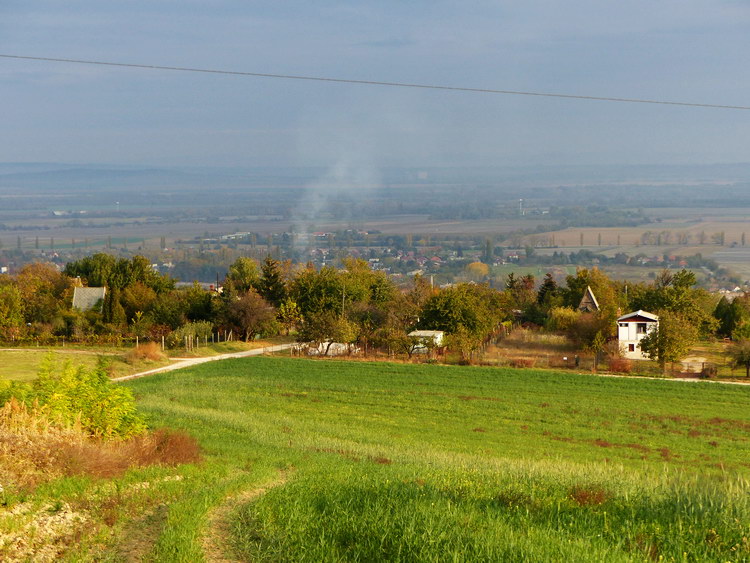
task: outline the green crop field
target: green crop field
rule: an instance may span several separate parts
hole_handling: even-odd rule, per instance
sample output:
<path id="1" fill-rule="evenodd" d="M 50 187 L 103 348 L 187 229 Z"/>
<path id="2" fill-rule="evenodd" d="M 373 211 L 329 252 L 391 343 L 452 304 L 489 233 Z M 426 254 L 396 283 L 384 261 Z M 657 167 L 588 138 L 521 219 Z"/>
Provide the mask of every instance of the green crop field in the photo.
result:
<path id="1" fill-rule="evenodd" d="M 149 558 L 162 561 L 202 560 L 213 508 L 235 497 L 223 538 L 241 560 L 563 561 L 745 561 L 750 559 L 750 441 L 750 389 L 741 386 L 609 378 L 543 371 L 268 358 L 224 361 L 127 383 L 153 424 L 184 428 L 199 438 L 207 456 L 202 465 L 180 469 L 179 484 L 169 481 L 169 499 L 159 516 L 148 520 L 153 537 L 148 547 Z M 136 535 L 144 524 L 135 520 L 123 533 Z M 260 489 L 273 480 L 276 486 Z"/>
<path id="2" fill-rule="evenodd" d="M 750 561 L 750 388 L 736 385 L 602 377 L 552 371 L 259 357 L 216 362 L 127 382 L 152 427 L 182 428 L 200 440 L 204 459 L 196 465 L 136 468 L 116 477 L 71 476 L 44 483 L 32 491 L 7 487 L 0 494 L 0 560 L 33 560 L 42 554 L 72 561 L 208 561 L 226 558 L 260 561 Z"/>

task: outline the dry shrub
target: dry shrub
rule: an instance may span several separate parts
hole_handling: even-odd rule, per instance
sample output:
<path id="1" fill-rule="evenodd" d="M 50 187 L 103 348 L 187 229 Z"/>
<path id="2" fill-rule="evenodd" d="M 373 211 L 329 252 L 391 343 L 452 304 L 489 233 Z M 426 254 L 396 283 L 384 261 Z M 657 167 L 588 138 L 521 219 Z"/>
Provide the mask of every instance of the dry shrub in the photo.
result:
<path id="1" fill-rule="evenodd" d="M 515 368 L 532 368 L 535 364 L 535 360 L 532 358 L 514 358 L 510 360 L 510 365 Z"/>
<path id="2" fill-rule="evenodd" d="M 632 363 L 629 359 L 623 358 L 611 358 L 609 361 L 609 367 L 610 371 L 621 373 L 630 373 L 632 368 Z"/>
<path id="3" fill-rule="evenodd" d="M 161 352 L 160 345 L 152 341 L 141 344 L 135 348 L 127 352 L 124 357 L 125 361 L 130 364 L 134 363 L 137 361 L 162 361 L 166 356 Z"/>
<path id="4" fill-rule="evenodd" d="M 570 498 L 576 502 L 580 506 L 597 506 L 606 502 L 610 497 L 609 493 L 599 485 L 576 485 L 570 489 L 569 494 Z"/>
<path id="5" fill-rule="evenodd" d="M 65 472 L 61 462 L 63 458 L 62 448 L 77 446 L 89 438 L 77 423 L 69 427 L 62 427 L 52 424 L 48 418 L 37 409 L 30 409 L 12 398 L 0 410 L 0 483 L 13 483 L 25 487 L 62 476 Z"/>
<path id="6" fill-rule="evenodd" d="M 199 447 L 195 439 L 183 432 L 162 429 L 125 440 L 106 440 L 92 437 L 77 424 L 70 426 L 62 426 L 52 423 L 42 409 L 27 406 L 11 398 L 0 410 L 0 483 L 11 483 L 24 488 L 31 488 L 38 484 L 66 475 L 89 475 L 97 477 L 111 477 L 121 474 L 131 467 L 151 465 L 174 465 L 200 461 Z"/>
<path id="7" fill-rule="evenodd" d="M 172 430 L 163 428 L 157 430 L 150 434 L 135 438 L 129 441 L 132 445 L 131 459 L 135 465 L 166 465 L 171 466 L 189 463 L 195 463 L 201 461 L 200 447 L 195 439 L 184 431 Z"/>

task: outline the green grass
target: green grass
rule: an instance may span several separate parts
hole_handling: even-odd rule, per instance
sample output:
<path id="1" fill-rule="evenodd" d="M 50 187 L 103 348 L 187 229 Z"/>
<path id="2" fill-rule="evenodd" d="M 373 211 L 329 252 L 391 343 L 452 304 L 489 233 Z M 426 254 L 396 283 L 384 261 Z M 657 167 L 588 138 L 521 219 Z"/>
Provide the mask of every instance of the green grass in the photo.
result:
<path id="1" fill-rule="evenodd" d="M 56 362 L 63 362 L 68 361 L 73 364 L 94 367 L 102 356 L 109 362 L 112 376 L 117 377 L 131 374 L 169 363 L 167 361 L 155 362 L 141 360 L 130 363 L 126 362 L 124 356 L 126 349 L 104 348 L 97 349 L 49 348 L 41 347 L 34 349 L 10 349 L 0 350 L 0 380 L 30 381 L 36 378 L 42 364 L 47 356 L 52 356 Z"/>
<path id="2" fill-rule="evenodd" d="M 272 358 L 253 358 L 205 365 L 127 383 L 153 424 L 183 427 L 200 439 L 208 458 L 203 466 L 183 470 L 185 478 L 171 503 L 149 556 L 160 561 L 200 561 L 199 537 L 207 511 L 227 495 L 263 483 L 285 467 L 290 481 L 235 512 L 232 543 L 243 560 L 515 560 L 638 561 L 642 560 L 737 561 L 750 559 L 748 460 L 750 433 L 750 389 L 711 384 L 602 378 L 558 372 Z"/>

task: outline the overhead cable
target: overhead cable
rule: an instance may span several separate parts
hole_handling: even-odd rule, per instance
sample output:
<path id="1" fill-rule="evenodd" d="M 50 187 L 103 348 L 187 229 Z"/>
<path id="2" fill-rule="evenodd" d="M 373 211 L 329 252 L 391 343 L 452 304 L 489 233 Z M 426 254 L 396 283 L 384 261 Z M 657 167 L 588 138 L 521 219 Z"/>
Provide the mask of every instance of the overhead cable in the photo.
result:
<path id="1" fill-rule="evenodd" d="M 384 81 L 300 75 L 238 71 L 202 68 L 183 67 L 91 60 L 0 54 L 0 58 L 64 63 L 155 70 L 242 76 L 262 78 L 295 80 L 364 85 L 463 92 L 524 96 L 528 96 L 625 103 L 650 104 L 736 110 L 750 110 L 750 106 L 704 103 L 622 97 L 601 96 L 529 91 L 453 86 L 430 84 Z"/>

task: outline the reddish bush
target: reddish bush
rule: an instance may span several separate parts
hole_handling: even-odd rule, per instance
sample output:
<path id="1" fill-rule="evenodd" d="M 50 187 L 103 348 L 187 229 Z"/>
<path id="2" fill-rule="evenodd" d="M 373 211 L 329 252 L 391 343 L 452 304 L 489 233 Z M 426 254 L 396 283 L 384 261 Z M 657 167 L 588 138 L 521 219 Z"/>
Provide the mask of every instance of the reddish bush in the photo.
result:
<path id="1" fill-rule="evenodd" d="M 576 502 L 580 506 L 596 506 L 605 503 L 610 497 L 609 493 L 604 489 L 597 485 L 584 486 L 578 485 L 573 487 L 572 487 L 569 493 L 570 498 Z"/>
<path id="2" fill-rule="evenodd" d="M 139 346 L 131 350 L 125 354 L 125 362 L 132 363 L 138 360 L 160 361 L 165 358 L 164 354 L 161 352 L 160 345 L 153 341 L 140 344 Z"/>
<path id="3" fill-rule="evenodd" d="M 532 368 L 535 364 L 535 360 L 532 358 L 515 358 L 510 360 L 510 365 L 515 368 Z"/>
<path id="4" fill-rule="evenodd" d="M 632 363 L 629 359 L 623 358 L 611 358 L 609 361 L 609 367 L 610 371 L 621 373 L 630 373 L 632 368 Z"/>

